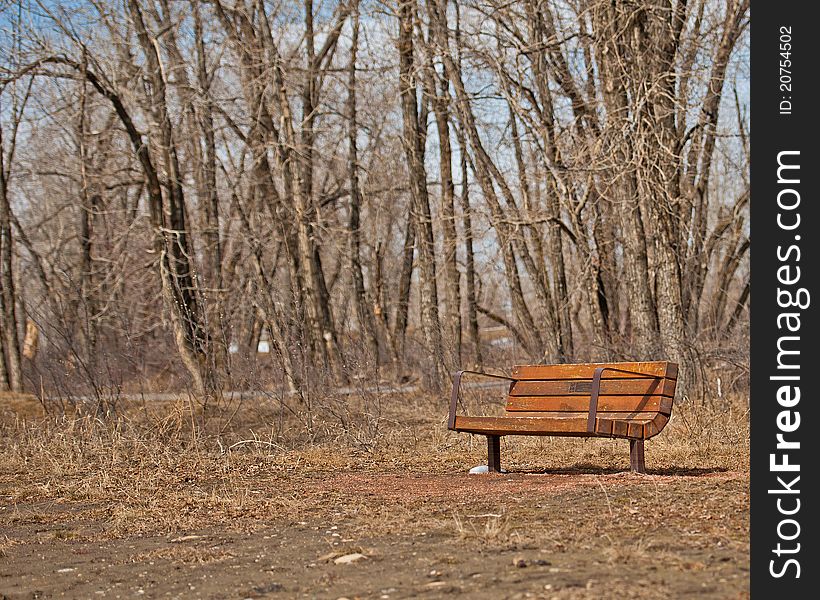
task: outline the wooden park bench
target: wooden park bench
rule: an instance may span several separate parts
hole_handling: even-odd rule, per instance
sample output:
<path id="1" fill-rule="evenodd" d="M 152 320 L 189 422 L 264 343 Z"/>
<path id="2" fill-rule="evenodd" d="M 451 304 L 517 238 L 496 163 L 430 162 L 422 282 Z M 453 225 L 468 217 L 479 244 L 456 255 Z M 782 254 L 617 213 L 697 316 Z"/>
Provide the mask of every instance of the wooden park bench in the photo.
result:
<path id="1" fill-rule="evenodd" d="M 622 363 L 604 363 L 514 366 L 510 377 L 470 371 L 459 371 L 454 378 L 448 424 L 450 430 L 485 435 L 488 441 L 488 471 L 501 472 L 500 437 L 507 435 L 526 435 L 622 438 L 630 440 L 630 463 L 632 472 L 645 473 L 644 441 L 658 434 L 670 419 L 677 378 L 677 364 L 669 362 L 626 362 Z M 468 374 L 510 381 L 504 416 L 469 416 L 456 414 L 460 400 L 461 379 Z"/>

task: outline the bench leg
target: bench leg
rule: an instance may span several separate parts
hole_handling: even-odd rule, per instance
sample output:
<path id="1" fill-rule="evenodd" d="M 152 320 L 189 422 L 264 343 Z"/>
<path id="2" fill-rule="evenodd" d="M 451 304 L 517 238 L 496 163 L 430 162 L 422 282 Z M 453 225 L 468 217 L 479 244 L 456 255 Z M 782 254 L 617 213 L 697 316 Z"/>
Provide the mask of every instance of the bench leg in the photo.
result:
<path id="1" fill-rule="evenodd" d="M 500 441 L 500 436 L 496 435 L 487 435 L 488 449 L 488 472 L 501 472 Z"/>
<path id="2" fill-rule="evenodd" d="M 644 440 L 630 440 L 630 463 L 631 471 L 637 473 L 645 473 L 644 444 Z"/>

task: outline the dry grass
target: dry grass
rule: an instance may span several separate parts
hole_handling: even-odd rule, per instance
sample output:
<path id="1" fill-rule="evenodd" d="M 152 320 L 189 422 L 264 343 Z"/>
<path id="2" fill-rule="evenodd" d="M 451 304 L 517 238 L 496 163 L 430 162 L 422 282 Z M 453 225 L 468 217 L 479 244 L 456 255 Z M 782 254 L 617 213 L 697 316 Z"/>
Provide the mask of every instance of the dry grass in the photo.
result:
<path id="1" fill-rule="evenodd" d="M 510 477 L 465 475 L 468 468 L 486 461 L 485 439 L 446 431 L 446 402 L 418 396 L 395 398 L 371 398 L 335 398 L 315 403 L 309 422 L 293 407 L 275 400 L 230 406 L 206 413 L 186 399 L 164 403 L 121 405 L 107 418 L 79 412 L 30 418 L 6 409 L 0 418 L 0 521 L 11 536 L 0 541 L 0 559 L 34 540 L 97 544 L 162 536 L 166 545 L 131 549 L 128 560 L 143 563 L 194 565 L 202 568 L 243 561 L 240 549 L 206 539 L 216 533 L 266 537 L 272 530 L 292 532 L 289 552 L 357 552 L 388 562 L 396 539 L 429 540 L 431 559 L 412 554 L 396 567 L 398 574 L 412 561 L 458 563 L 491 548 L 537 566 L 548 552 L 550 564 L 599 557 L 584 568 L 592 575 L 598 571 L 635 569 L 647 559 L 662 560 L 687 577 L 704 570 L 704 578 L 727 566 L 710 548 L 733 553 L 732 565 L 748 554 L 748 415 L 740 401 L 721 409 L 678 405 L 665 432 L 646 444 L 648 478 L 628 474 L 628 446 L 624 440 L 514 437 L 503 439 L 502 456 Z M 204 536 L 202 543 L 174 544 L 169 541 L 193 533 Z M 601 597 L 570 585 L 571 594 L 557 593 L 558 597 Z M 332 573 L 314 583 L 335 590 Z M 571 570 L 543 570 L 551 577 L 570 577 Z M 305 537 L 322 542 L 315 550 Z"/>
<path id="2" fill-rule="evenodd" d="M 39 419 L 9 419 L 8 410 L 0 427 L 0 478 L 16 485 L 5 488 L 6 502 L 14 504 L 30 501 L 82 502 L 108 508 L 111 534 L 157 527 L 182 531 L 205 516 L 218 514 L 231 521 L 239 514 L 251 521 L 260 513 L 285 513 L 302 509 L 297 499 L 263 494 L 259 484 L 295 477 L 309 480 L 327 473 L 366 473 L 453 474 L 485 461 L 484 437 L 446 432 L 444 408 L 417 396 L 384 403 L 386 410 L 365 440 L 356 422 L 362 420 L 356 398 L 346 399 L 346 421 L 330 413 L 314 415 L 310 431 L 303 421 L 272 403 L 229 407 L 206 420 L 186 401 L 120 407 L 118 415 L 105 419 L 90 415 L 62 415 Z M 664 433 L 647 443 L 647 463 L 651 472 L 663 475 L 682 475 L 722 471 L 748 472 L 749 429 L 748 414 L 738 402 L 720 411 L 704 407 L 678 406 Z M 514 472 L 571 471 L 608 474 L 628 468 L 628 454 L 624 440 L 524 437 L 504 438 L 503 453 L 506 468 Z"/>

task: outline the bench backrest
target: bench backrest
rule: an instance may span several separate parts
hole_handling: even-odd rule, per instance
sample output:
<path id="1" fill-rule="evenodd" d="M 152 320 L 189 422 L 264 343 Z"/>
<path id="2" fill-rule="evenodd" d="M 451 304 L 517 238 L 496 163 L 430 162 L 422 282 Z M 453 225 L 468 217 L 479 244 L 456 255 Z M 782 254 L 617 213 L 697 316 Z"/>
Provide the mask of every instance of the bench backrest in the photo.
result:
<path id="1" fill-rule="evenodd" d="M 629 373 L 605 370 L 602 374 L 597 409 L 598 413 L 608 413 L 615 418 L 619 414 L 637 416 L 636 413 L 656 413 L 670 414 L 677 380 L 677 364 L 665 361 L 655 362 L 637 362 L 549 365 L 520 365 L 513 368 L 511 375 L 516 381 L 511 384 L 506 409 L 511 412 L 551 412 L 582 413 L 588 411 L 595 370 L 600 367 L 609 367 L 633 372 Z"/>

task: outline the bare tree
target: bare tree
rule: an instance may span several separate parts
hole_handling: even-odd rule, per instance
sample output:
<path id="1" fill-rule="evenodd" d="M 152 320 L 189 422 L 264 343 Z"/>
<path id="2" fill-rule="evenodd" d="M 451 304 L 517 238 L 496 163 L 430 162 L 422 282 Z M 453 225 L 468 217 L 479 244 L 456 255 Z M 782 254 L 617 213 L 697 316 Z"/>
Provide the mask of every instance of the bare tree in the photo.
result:
<path id="1" fill-rule="evenodd" d="M 155 377 L 211 398 L 225 385 L 279 384 L 295 394 L 367 374 L 367 366 L 391 364 L 381 372 L 402 380 L 420 374 L 432 389 L 463 363 L 670 358 L 681 364 L 679 391 L 696 395 L 710 365 L 743 363 L 749 296 L 748 110 L 743 89 L 749 1 L 680 0 L 609 3 L 598 0 L 527 0 L 523 2 L 424 0 L 267 3 L 260 0 L 130 0 L 119 4 L 96 0 L 73 10 L 41 2 L 38 19 L 13 18 L 0 59 L 2 161 L 0 224 L 2 331 L 0 385 L 20 389 L 26 379 L 43 376 L 55 386 L 74 376 L 97 391 Z M 20 331 L 29 319 L 43 332 L 37 357 L 20 356 Z M 176 354 L 154 350 L 175 341 Z M 500 338 L 490 346 L 489 326 Z"/>
<path id="2" fill-rule="evenodd" d="M 399 5 L 399 34 L 398 39 L 400 71 L 400 92 L 404 133 L 403 143 L 410 177 L 412 204 L 411 212 L 416 238 L 420 276 L 421 317 L 426 350 L 429 354 L 428 367 L 424 371 L 431 386 L 438 387 L 446 372 L 444 361 L 439 315 L 434 242 L 430 206 L 427 185 L 427 175 L 424 159 L 424 143 L 426 135 L 422 134 L 418 106 L 414 36 L 417 9 L 415 0 L 400 0 Z"/>

